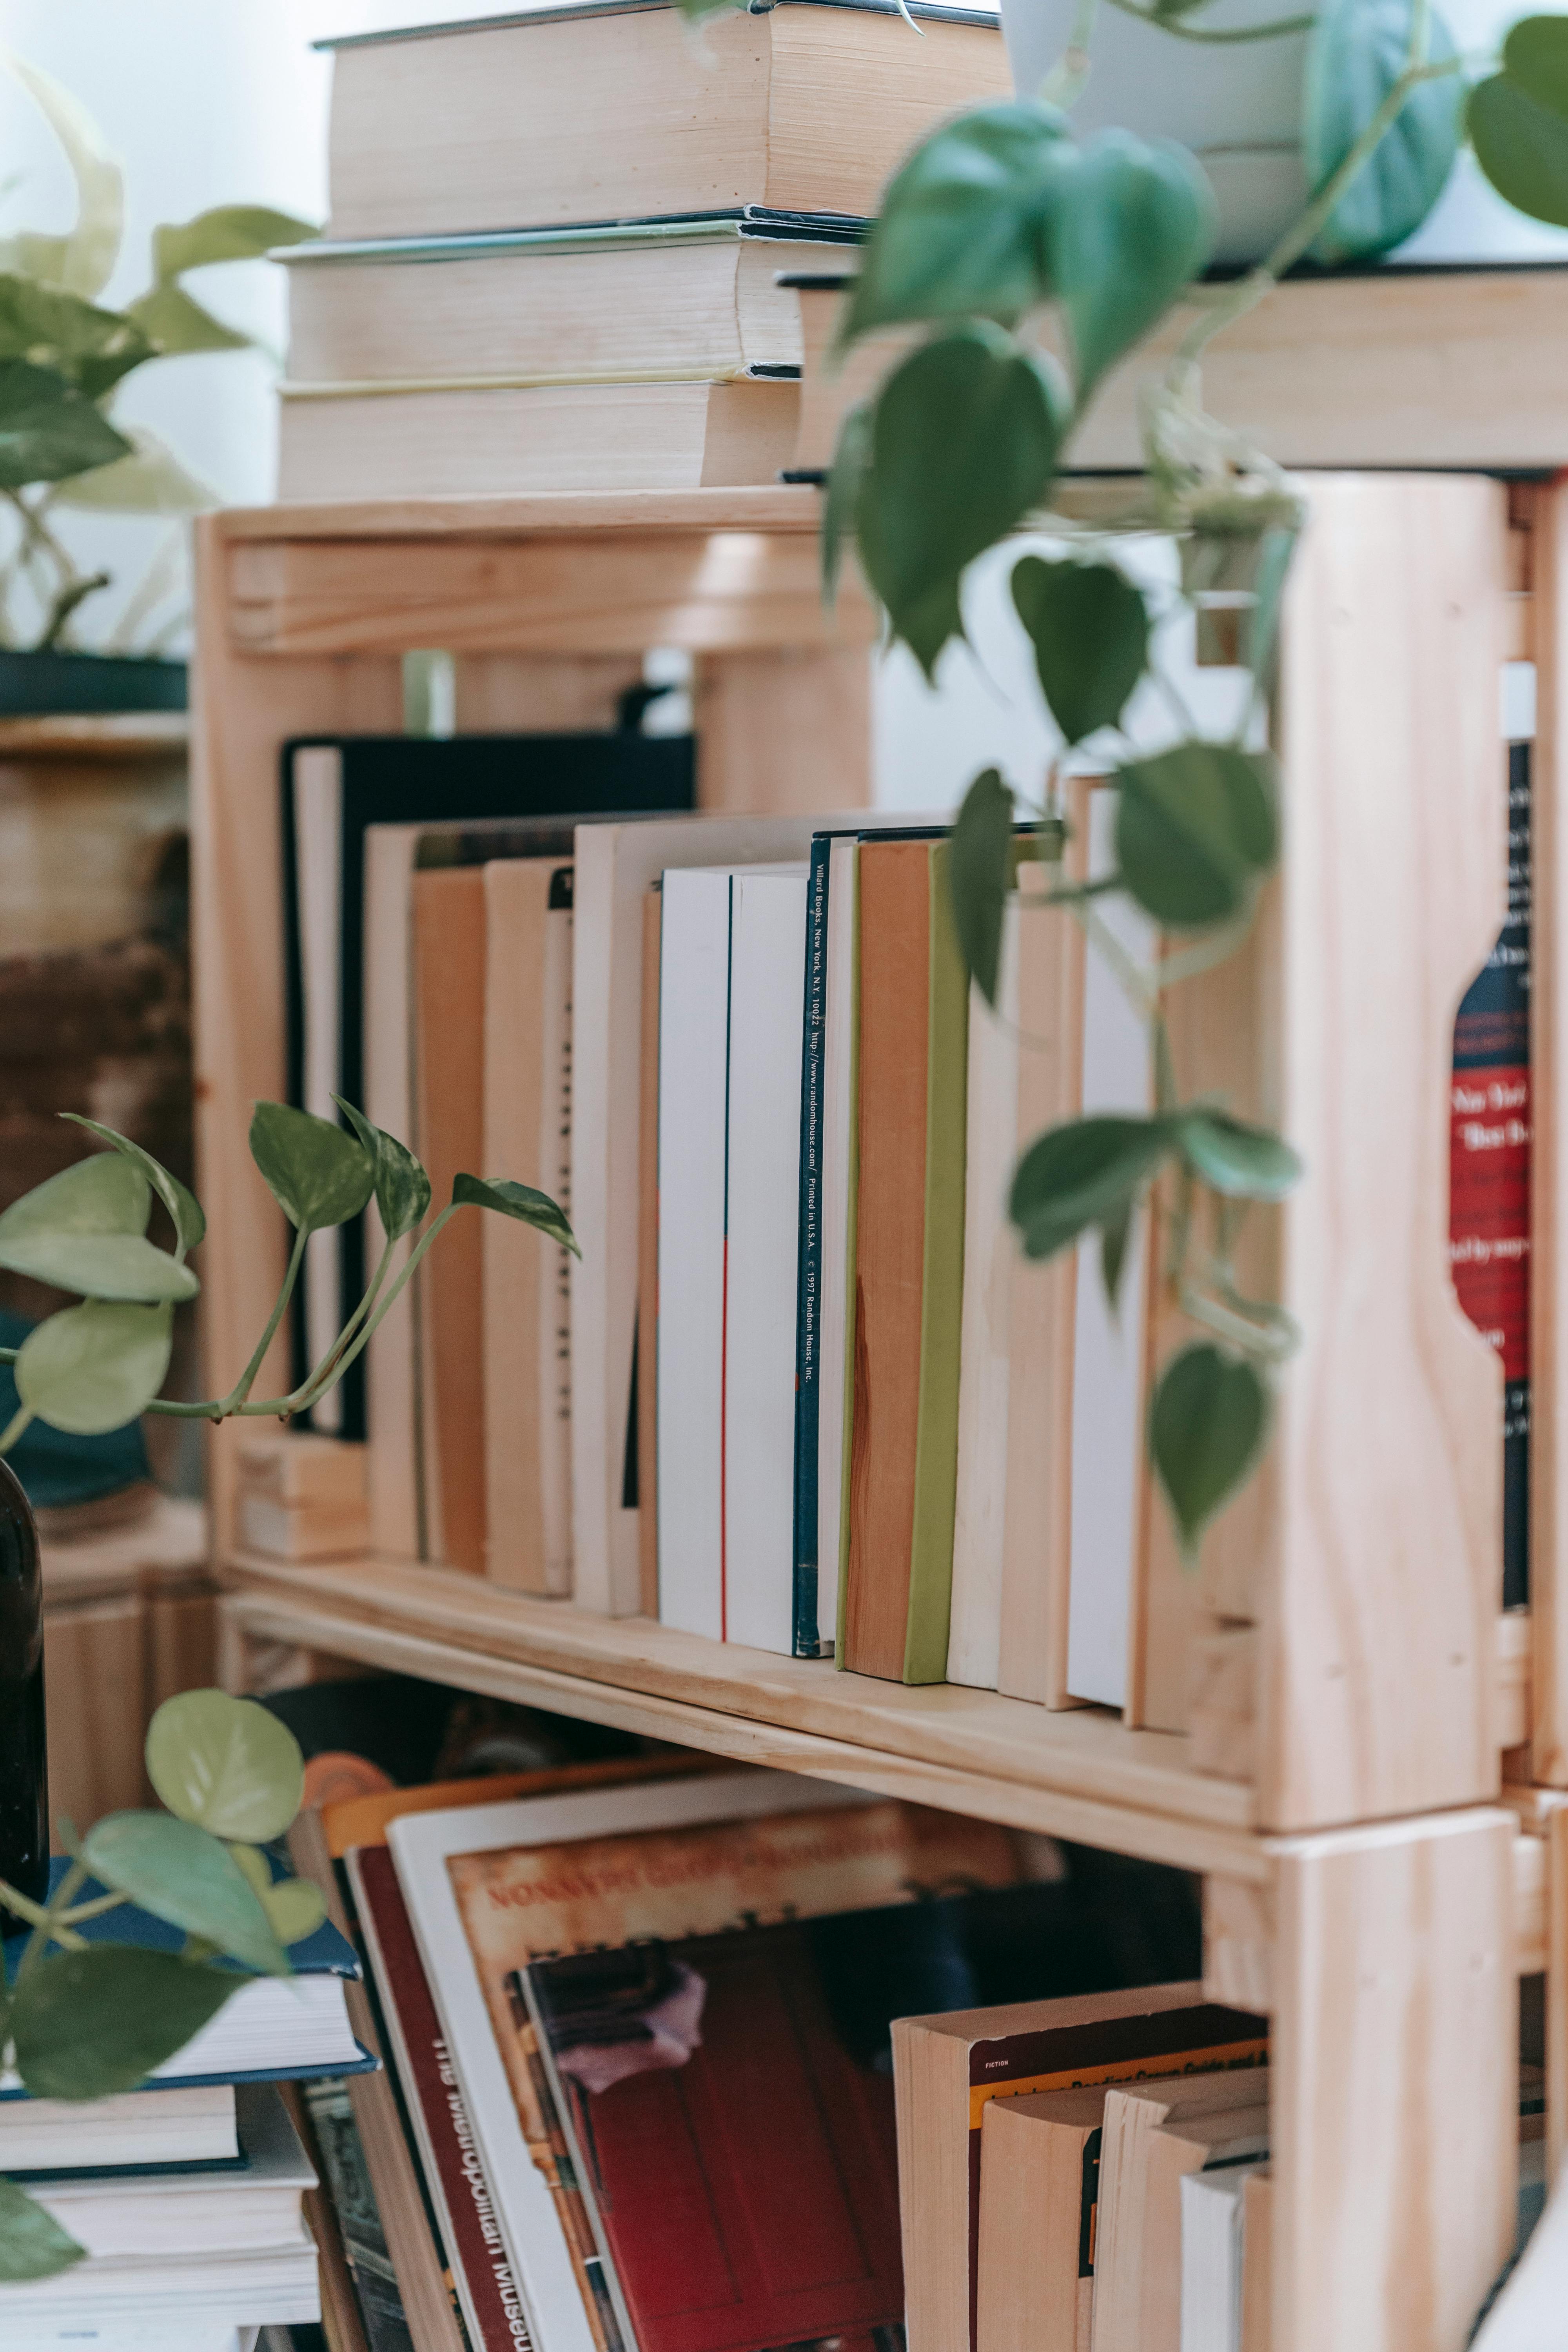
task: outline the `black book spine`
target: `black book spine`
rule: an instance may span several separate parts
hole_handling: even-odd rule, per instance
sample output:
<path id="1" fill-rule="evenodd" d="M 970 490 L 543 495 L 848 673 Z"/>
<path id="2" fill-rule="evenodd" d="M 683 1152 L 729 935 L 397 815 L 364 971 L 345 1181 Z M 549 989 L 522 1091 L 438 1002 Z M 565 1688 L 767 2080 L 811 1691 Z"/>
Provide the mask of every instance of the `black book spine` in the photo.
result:
<path id="1" fill-rule="evenodd" d="M 826 961 L 830 837 L 819 835 L 812 842 L 807 898 L 802 1070 L 795 1454 L 794 1645 L 796 1656 L 818 1656 L 832 1649 L 820 1636 L 818 1618 L 818 1461 L 821 1263 L 822 1097 L 825 1051 Z"/>

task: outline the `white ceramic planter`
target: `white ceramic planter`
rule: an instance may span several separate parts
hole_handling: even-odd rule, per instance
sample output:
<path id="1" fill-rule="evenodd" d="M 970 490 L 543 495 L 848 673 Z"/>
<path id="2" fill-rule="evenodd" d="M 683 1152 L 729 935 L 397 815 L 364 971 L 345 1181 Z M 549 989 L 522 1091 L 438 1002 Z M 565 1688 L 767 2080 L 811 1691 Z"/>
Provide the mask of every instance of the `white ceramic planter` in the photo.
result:
<path id="1" fill-rule="evenodd" d="M 1298 142 L 1305 36 L 1232 45 L 1189 41 L 1142 22 L 1102 0 L 1093 36 L 1094 69 L 1073 118 L 1083 133 L 1115 123 L 1146 137 L 1173 137 L 1199 155 L 1215 190 L 1221 215 L 1217 261 L 1237 264 L 1258 260 L 1299 214 L 1309 194 Z M 1426 225 L 1392 257 L 1403 262 L 1436 264 L 1568 259 L 1568 233 L 1521 219 L 1489 189 L 1467 152 Z M 1036 91 L 1066 45 L 1076 12 L 1075 0 L 1000 0 L 1010 58 L 1019 92 Z M 1511 22 L 1530 11 L 1533 0 L 1446 0 L 1443 10 L 1456 42 L 1467 55 L 1489 53 Z M 1216 0 L 1198 19 L 1205 28 L 1225 29 L 1259 24 L 1296 12 L 1288 0 Z"/>

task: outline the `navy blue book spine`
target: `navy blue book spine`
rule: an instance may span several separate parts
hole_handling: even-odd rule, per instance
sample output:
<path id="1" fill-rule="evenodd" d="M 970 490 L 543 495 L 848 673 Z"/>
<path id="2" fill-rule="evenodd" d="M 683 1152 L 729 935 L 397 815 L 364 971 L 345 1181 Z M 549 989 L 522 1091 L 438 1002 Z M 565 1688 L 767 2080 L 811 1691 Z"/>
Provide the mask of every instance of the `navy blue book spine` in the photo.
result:
<path id="1" fill-rule="evenodd" d="M 820 1637 L 818 1616 L 818 1459 L 821 1262 L 822 1102 L 825 1043 L 826 928 L 831 838 L 822 834 L 812 841 L 808 885 L 805 967 L 800 1145 L 795 1464 L 794 1600 L 795 1654 L 812 1657 L 831 1654 L 832 1644 Z"/>

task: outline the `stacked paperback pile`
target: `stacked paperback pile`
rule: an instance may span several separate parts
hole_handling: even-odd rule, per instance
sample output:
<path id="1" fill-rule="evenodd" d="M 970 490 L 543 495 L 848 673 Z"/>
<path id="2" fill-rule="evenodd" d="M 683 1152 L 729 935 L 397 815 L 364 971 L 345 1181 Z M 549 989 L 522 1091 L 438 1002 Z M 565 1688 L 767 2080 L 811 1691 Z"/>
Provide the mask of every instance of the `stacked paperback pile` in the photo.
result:
<path id="1" fill-rule="evenodd" d="M 86 2252 L 86 2258 L 51 2280 L 4 2289 L 5 2352 L 40 2352 L 56 2346 L 100 2347 L 102 2352 L 236 2352 L 260 2326 L 313 2321 L 320 2313 L 316 2243 L 307 2219 L 317 2180 L 279 2084 L 356 2074 L 374 2063 L 353 2033 L 347 2002 L 359 1969 L 352 1948 L 330 1924 L 293 1948 L 294 1979 L 253 1979 L 139 2092 L 78 2105 L 0 2088 L 0 2171 L 20 2180 Z M 177 1932 L 136 1909 L 119 1908 L 82 1926 L 87 1937 L 174 1951 L 183 1940 Z M 6 1950 L 14 1969 L 20 1942 Z"/>
<path id="2" fill-rule="evenodd" d="M 649 489 L 771 481 L 795 461 L 802 352 L 796 295 L 775 281 L 857 240 L 886 180 L 908 149 L 943 115 L 1011 93 L 996 16 L 915 0 L 921 38 L 889 0 L 799 0 L 710 19 L 695 39 L 675 6 L 593 4 L 363 37 L 335 46 L 330 238 L 290 260 L 291 340 L 280 435 L 280 495 L 292 499 L 577 489 Z"/>
<path id="3" fill-rule="evenodd" d="M 396 2284 L 405 2343 L 428 2352 L 751 2352 L 835 2337 L 866 2347 L 895 2342 L 906 2295 L 900 2212 L 906 2093 L 893 2074 L 902 2011 L 1042 1995 L 1049 2013 L 1145 2017 L 1157 1995 L 1064 1997 L 1118 1979 L 1118 1960 L 1094 1905 L 1048 1841 L 773 1772 L 721 1770 L 665 1754 L 354 1800 L 301 1816 L 292 1851 L 363 1944 L 375 2039 L 390 2071 L 350 2085 L 371 2181 L 353 2216 L 338 2200 L 356 2284 L 378 2258 Z M 1187 1916 L 1151 1942 L 1158 1964 L 1189 1962 L 1197 1929 Z M 1260 2023 L 1206 2011 L 1209 2041 L 1258 2050 Z M 366 2324 L 371 2352 L 389 2352 L 395 2338 Z M 1116 2050 L 1175 2048 L 1171 2033 Z M 948 2219 L 966 2227 L 967 2187 Z"/>

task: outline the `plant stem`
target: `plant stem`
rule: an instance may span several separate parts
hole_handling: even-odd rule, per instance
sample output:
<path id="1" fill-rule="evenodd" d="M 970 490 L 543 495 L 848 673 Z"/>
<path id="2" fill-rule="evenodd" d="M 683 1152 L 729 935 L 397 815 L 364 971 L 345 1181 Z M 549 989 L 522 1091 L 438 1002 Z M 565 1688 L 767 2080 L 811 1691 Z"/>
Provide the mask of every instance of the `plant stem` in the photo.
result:
<path id="1" fill-rule="evenodd" d="M 1122 13 L 1177 38 L 1210 45 L 1236 44 L 1289 36 L 1310 31 L 1316 20 L 1312 13 L 1278 19 L 1259 26 L 1226 29 L 1206 28 L 1188 25 L 1178 18 L 1159 18 L 1152 10 L 1137 5 L 1137 0 L 1110 0 L 1110 4 Z"/>
<path id="2" fill-rule="evenodd" d="M 243 1374 L 234 1389 L 221 1403 L 216 1419 L 239 1409 L 247 1397 L 291 1297 L 303 1258 L 309 1236 L 305 1227 L 296 1229 L 295 1239 L 281 1287 L 264 1331 Z"/>
<path id="3" fill-rule="evenodd" d="M 58 1925 L 61 1927 L 72 1927 L 81 1922 L 102 1915 L 129 1902 L 130 1898 L 121 1893 L 110 1892 L 80 1905 L 75 1905 L 59 1915 Z"/>
<path id="4" fill-rule="evenodd" d="M 0 1455 L 5 1453 L 16 1443 L 35 1417 L 32 1410 L 24 1405 L 20 1407 L 0 1435 Z"/>
<path id="5" fill-rule="evenodd" d="M 373 1307 L 391 1262 L 395 1244 L 388 1241 L 384 1246 L 372 1280 L 346 1325 L 298 1392 L 299 1410 L 313 1402 L 333 1373 L 345 1349 Z"/>
<path id="6" fill-rule="evenodd" d="M 1276 287 L 1279 278 L 1310 249 L 1342 198 L 1400 114 L 1409 96 L 1419 84 L 1460 70 L 1458 57 L 1431 66 L 1426 63 L 1430 0 L 1413 0 L 1410 42 L 1405 68 L 1337 168 L 1324 181 L 1293 226 L 1283 234 L 1263 263 L 1238 282 L 1227 300 L 1202 312 L 1179 346 L 1169 373 L 1174 381 L 1196 360 L 1211 340 L 1242 317 Z"/>
<path id="7" fill-rule="evenodd" d="M 1078 0 L 1077 11 L 1066 47 L 1041 85 L 1037 97 L 1044 103 L 1068 110 L 1081 95 L 1091 71 L 1090 39 L 1099 0 Z"/>
<path id="8" fill-rule="evenodd" d="M 16 1971 L 17 1989 L 46 1953 L 50 1941 L 57 1941 L 68 1949 L 85 1949 L 87 1941 L 64 1926 L 60 1917 L 77 1889 L 89 1874 L 87 1864 L 74 1858 L 45 1906 L 33 1906 L 23 1915 L 34 1917 L 35 1925 Z M 21 1905 L 26 1898 L 13 1896 L 7 1889 L 6 1899 Z"/>

